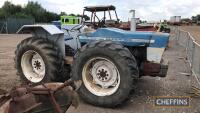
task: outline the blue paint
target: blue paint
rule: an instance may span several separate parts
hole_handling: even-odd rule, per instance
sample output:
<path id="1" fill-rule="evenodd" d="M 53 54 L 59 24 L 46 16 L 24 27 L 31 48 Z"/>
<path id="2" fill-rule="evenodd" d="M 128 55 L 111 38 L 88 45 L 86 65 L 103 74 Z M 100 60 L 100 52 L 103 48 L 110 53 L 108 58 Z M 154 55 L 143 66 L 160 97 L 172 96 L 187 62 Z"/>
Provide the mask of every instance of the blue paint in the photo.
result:
<path id="1" fill-rule="evenodd" d="M 139 31 L 135 32 L 127 31 L 116 28 L 99 28 L 94 32 L 88 33 L 84 33 L 81 35 L 79 37 L 81 43 L 86 43 L 92 40 L 111 40 L 117 42 L 119 42 L 126 46 L 142 46 L 159 47 L 166 47 L 169 39 L 169 34 L 165 33 L 147 32 L 143 32 Z"/>
<path id="2" fill-rule="evenodd" d="M 154 33 L 152 36 L 151 40 L 155 40 L 155 43 L 150 43 L 150 45 L 148 46 L 153 47 L 160 47 L 158 48 L 162 47 L 166 47 L 168 45 L 169 39 L 169 34 L 167 33 L 161 33 L 163 34 L 159 33 Z"/>

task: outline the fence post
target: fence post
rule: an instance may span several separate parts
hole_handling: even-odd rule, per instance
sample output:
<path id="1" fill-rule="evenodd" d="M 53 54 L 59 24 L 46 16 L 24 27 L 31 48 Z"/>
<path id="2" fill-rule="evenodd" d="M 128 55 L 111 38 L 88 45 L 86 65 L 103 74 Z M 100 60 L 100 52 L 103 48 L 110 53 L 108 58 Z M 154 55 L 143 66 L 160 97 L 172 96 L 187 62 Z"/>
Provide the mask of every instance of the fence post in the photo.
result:
<path id="1" fill-rule="evenodd" d="M 200 86 L 200 81 L 198 77 L 200 75 L 200 71 L 199 70 L 200 70 L 200 66 L 198 65 L 199 67 L 196 67 L 197 69 L 199 69 L 198 71 L 195 69 L 193 70 L 193 75 L 194 75 L 197 81 L 198 85 Z M 195 49 L 199 49 L 200 45 L 195 40 L 193 42 L 194 43 L 194 51 L 196 52 Z M 200 64 L 200 60 L 197 61 L 199 65 Z M 200 55 L 199 53 L 196 53 L 197 54 Z M 198 58 L 199 58 L 199 55 Z M 196 46 L 198 46 L 196 47 Z M 194 59 L 194 57 L 193 58 Z M 194 69 L 192 68 L 192 69 Z M 195 54 L 195 53 L 194 53 Z M 197 71 L 197 72 L 196 72 Z"/>
<path id="2" fill-rule="evenodd" d="M 194 58 L 195 46 L 194 40 L 192 40 L 193 44 L 192 42 L 192 55 L 191 64 L 191 68 L 193 71 L 193 66 Z"/>
<path id="3" fill-rule="evenodd" d="M 187 40 L 186 49 L 186 53 L 188 57 L 188 51 L 190 38 L 188 31 L 187 34 Z"/>
<path id="4" fill-rule="evenodd" d="M 178 30 L 177 40 L 177 44 L 179 44 L 180 32 L 182 31 Z"/>
<path id="5" fill-rule="evenodd" d="M 198 74 L 200 77 L 200 66 L 199 64 L 199 69 Z M 200 45 L 196 45 L 199 47 L 197 48 L 200 49 Z M 198 52 L 198 54 L 200 59 L 200 52 L 199 54 Z M 199 62 L 198 62 L 200 65 L 200 60 L 199 58 Z M 200 50 L 198 50 L 198 51 L 199 51 Z"/>

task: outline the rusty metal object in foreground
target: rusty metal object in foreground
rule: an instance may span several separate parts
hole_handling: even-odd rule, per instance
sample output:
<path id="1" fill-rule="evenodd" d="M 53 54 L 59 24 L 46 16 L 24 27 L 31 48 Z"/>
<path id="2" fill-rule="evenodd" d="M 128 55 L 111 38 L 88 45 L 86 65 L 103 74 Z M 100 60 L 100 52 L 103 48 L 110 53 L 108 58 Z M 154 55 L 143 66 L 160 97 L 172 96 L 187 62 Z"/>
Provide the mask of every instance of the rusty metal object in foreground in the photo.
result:
<path id="1" fill-rule="evenodd" d="M 7 107 L 4 108 L 4 113 L 25 113 L 23 112 L 32 113 L 61 113 L 66 112 L 66 111 L 70 106 L 71 105 L 75 107 L 75 109 L 78 105 L 79 100 L 78 97 L 77 93 L 74 90 L 79 88 L 81 84 L 81 81 L 74 82 L 70 80 L 69 80 L 64 83 L 48 83 L 36 86 L 35 87 L 25 86 L 16 87 L 12 89 L 9 95 L 11 99 Z"/>

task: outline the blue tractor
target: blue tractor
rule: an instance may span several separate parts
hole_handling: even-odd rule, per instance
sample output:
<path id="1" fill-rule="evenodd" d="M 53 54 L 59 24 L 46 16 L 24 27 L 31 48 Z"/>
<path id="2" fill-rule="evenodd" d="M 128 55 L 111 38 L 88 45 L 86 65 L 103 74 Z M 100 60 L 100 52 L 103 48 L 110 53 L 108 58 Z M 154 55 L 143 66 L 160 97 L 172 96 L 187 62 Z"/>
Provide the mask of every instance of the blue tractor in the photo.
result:
<path id="1" fill-rule="evenodd" d="M 24 39 L 19 43 L 15 52 L 15 65 L 17 72 L 23 82 L 29 82 L 37 84 L 42 82 L 59 81 L 64 81 L 70 78 L 73 80 L 82 80 L 82 85 L 78 91 L 81 98 L 85 101 L 94 105 L 106 107 L 112 107 L 120 104 L 126 100 L 132 90 L 134 90 L 136 84 L 136 80 L 142 76 L 146 76 L 147 75 L 155 77 L 165 77 L 167 73 L 168 67 L 167 63 L 161 58 L 168 44 L 169 34 L 165 33 L 149 32 L 136 32 L 126 31 L 116 28 L 100 28 L 96 29 L 87 28 L 83 23 L 70 29 L 59 30 L 55 25 L 25 25 L 19 29 L 18 33 L 32 33 L 32 37 Z"/>

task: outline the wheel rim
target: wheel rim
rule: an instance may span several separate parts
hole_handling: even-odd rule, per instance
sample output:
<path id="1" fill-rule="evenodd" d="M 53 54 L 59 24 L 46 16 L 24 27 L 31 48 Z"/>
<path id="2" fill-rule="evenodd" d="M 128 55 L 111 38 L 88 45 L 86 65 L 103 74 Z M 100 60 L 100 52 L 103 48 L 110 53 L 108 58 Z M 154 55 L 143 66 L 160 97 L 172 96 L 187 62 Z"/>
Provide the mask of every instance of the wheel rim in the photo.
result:
<path id="1" fill-rule="evenodd" d="M 82 75 L 83 82 L 85 86 L 89 91 L 95 95 L 100 96 L 108 96 L 114 94 L 117 90 L 119 86 L 120 82 L 120 76 L 119 72 L 117 68 L 114 64 L 114 63 L 107 59 L 108 58 L 97 57 L 95 58 L 93 58 L 88 61 L 87 62 L 84 66 L 83 68 Z"/>
<path id="2" fill-rule="evenodd" d="M 29 50 L 25 52 L 22 56 L 21 61 L 21 65 L 23 73 L 26 78 L 27 79 L 32 82 L 34 83 L 38 83 L 38 82 L 42 81 L 45 75 L 45 64 L 42 58 L 37 52 L 32 50 Z"/>

